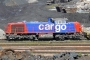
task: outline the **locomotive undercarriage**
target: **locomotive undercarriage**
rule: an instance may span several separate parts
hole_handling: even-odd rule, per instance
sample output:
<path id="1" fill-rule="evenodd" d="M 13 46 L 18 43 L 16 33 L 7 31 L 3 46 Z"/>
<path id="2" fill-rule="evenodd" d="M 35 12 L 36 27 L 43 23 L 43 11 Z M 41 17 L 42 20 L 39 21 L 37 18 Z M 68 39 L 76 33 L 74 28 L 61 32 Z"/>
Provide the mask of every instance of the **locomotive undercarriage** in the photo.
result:
<path id="1" fill-rule="evenodd" d="M 84 39 L 84 35 L 79 33 L 63 33 L 59 34 L 55 34 L 55 39 L 58 40 L 80 40 Z"/>
<path id="2" fill-rule="evenodd" d="M 58 34 L 54 34 L 42 33 L 44 34 L 40 33 L 42 34 L 7 34 L 6 36 L 8 40 L 27 40 L 25 39 L 29 40 L 33 40 L 46 39 L 46 38 L 49 39 L 49 38 L 52 39 L 59 41 L 60 40 L 82 40 L 84 37 L 84 35 L 79 33 L 64 33 Z"/>
<path id="3" fill-rule="evenodd" d="M 36 40 L 37 39 L 35 34 L 28 35 L 24 34 L 15 34 L 17 35 L 13 34 L 9 34 L 6 36 L 7 40 Z"/>

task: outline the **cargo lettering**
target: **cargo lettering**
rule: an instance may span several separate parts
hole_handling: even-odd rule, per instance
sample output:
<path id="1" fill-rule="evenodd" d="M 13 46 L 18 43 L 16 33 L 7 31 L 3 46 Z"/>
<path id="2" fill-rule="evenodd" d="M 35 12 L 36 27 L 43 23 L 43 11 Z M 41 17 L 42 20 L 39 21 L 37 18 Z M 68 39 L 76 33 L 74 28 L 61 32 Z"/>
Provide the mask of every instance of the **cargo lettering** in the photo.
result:
<path id="1" fill-rule="evenodd" d="M 66 25 L 65 24 L 63 25 L 55 25 L 55 32 L 60 32 L 60 30 L 66 30 Z"/>
<path id="2" fill-rule="evenodd" d="M 38 30 L 53 30 L 54 26 L 54 24 L 40 24 L 38 28 L 40 29 Z M 56 26 L 55 24 L 55 32 L 60 32 L 62 30 L 66 30 L 66 25 L 65 24 L 59 25 L 61 24 L 57 24 Z"/>
<path id="3" fill-rule="evenodd" d="M 47 24 L 43 25 L 45 24 L 40 24 L 39 26 L 39 30 L 52 30 L 54 25 L 55 24 Z"/>

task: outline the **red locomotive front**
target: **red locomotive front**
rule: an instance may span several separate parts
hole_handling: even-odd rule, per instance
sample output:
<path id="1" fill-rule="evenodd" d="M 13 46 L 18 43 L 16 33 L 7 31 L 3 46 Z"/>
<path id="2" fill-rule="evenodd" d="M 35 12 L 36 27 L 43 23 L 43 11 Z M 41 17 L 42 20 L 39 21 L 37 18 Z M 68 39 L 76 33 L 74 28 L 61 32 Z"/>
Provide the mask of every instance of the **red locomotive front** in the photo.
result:
<path id="1" fill-rule="evenodd" d="M 19 22 L 17 23 L 8 23 L 7 28 L 6 26 L 5 33 L 8 34 L 17 34 L 21 33 L 22 34 L 27 33 L 27 30 L 25 24 L 23 22 Z"/>

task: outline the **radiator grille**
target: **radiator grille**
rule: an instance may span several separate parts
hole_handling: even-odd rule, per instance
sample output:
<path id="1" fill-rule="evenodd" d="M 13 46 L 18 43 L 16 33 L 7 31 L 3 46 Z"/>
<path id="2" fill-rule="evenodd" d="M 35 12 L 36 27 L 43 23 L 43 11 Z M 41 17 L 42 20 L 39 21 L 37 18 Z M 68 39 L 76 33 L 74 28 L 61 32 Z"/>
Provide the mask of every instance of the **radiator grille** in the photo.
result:
<path id="1" fill-rule="evenodd" d="M 12 33 L 15 33 L 24 32 L 24 25 L 20 25 L 22 24 L 18 25 L 12 25 L 12 30 L 11 28 Z"/>

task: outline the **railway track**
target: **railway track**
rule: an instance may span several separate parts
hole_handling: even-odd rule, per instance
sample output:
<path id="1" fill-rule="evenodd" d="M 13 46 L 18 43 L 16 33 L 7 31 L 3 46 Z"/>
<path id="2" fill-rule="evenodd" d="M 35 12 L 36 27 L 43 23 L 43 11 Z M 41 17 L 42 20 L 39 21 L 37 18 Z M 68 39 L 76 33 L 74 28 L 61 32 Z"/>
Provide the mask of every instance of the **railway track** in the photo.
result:
<path id="1" fill-rule="evenodd" d="M 2 46 L 2 49 L 12 49 L 16 51 L 29 51 L 33 54 L 38 55 L 51 56 L 54 54 L 62 52 L 75 52 L 86 53 L 90 53 L 90 46 Z"/>
<path id="2" fill-rule="evenodd" d="M 83 54 L 88 53 L 90 53 L 90 41 L 86 41 L 85 40 L 81 41 L 9 41 L 11 42 L 8 41 L 4 42 L 6 41 L 0 42 L 0 47 L 1 51 L 3 49 L 12 49 L 16 51 L 29 51 L 33 54 L 38 55 L 51 56 L 57 53 L 64 52 L 79 52 Z"/>
<path id="3" fill-rule="evenodd" d="M 90 41 L 89 40 L 85 41 L 87 40 L 77 41 L 10 41 L 0 40 L 0 46 L 90 46 Z"/>

